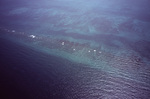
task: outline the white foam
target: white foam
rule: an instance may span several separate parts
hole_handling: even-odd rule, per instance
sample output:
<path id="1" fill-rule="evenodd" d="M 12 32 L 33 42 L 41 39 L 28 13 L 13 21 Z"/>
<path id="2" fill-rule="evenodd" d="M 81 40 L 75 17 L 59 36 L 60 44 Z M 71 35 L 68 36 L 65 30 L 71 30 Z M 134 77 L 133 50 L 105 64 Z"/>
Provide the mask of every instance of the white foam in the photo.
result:
<path id="1" fill-rule="evenodd" d="M 15 32 L 15 30 L 12 30 L 12 32 Z"/>
<path id="2" fill-rule="evenodd" d="M 62 42 L 62 46 L 63 45 L 66 43 Z"/>
<path id="3" fill-rule="evenodd" d="M 37 37 L 35 35 L 30 35 L 29 37 L 33 38 Z"/>

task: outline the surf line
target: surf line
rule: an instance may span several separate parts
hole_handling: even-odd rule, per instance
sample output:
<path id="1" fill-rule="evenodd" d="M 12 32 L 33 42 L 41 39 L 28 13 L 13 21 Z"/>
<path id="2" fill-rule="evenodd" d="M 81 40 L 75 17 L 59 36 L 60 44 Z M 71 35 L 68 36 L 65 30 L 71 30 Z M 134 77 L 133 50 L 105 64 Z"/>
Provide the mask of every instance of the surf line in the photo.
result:
<path id="1" fill-rule="evenodd" d="M 61 43 L 61 47 L 62 45 L 65 50 L 66 48 L 66 52 L 68 50 L 73 50 L 71 51 L 76 52 L 83 49 L 87 49 L 88 50 L 83 50 L 87 53 L 91 53 L 96 54 L 94 53 L 101 54 L 102 52 L 102 50 L 96 51 L 98 50 L 95 50 L 99 48 L 94 49 L 90 47 L 90 44 L 81 44 L 77 42 L 72 42 L 65 40 L 59 39 L 55 39 L 46 37 L 42 37 L 38 35 L 26 33 L 24 32 L 19 32 L 13 29 L 11 29 L 13 30 L 9 29 L 2 27 L 0 27 L 0 30 L 2 30 L 8 33 L 8 34 L 15 35 L 19 36 L 19 37 L 24 39 L 28 38 L 30 42 L 31 41 L 33 40 L 36 41 L 42 41 L 43 45 L 45 41 L 45 45 L 49 46 L 46 44 L 49 43 L 49 45 L 52 44 L 54 49 L 55 47 L 56 45 L 60 45 Z M 58 47 L 58 46 L 56 47 L 57 49 Z"/>

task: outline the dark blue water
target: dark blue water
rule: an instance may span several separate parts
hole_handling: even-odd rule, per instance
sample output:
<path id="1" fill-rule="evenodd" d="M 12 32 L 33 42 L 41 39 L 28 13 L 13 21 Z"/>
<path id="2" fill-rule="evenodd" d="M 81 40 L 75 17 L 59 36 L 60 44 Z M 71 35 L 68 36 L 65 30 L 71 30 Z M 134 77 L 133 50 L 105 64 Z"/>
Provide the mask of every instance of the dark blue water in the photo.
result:
<path id="1" fill-rule="evenodd" d="M 58 57 L 54 57 L 41 53 L 37 52 L 34 50 L 25 47 L 20 45 L 16 45 L 16 44 L 4 39 L 0 39 L 1 50 L 0 54 L 1 58 L 0 63 L 0 70 L 1 80 L 0 89 L 3 94 L 1 97 L 7 98 L 11 98 L 30 99 L 28 98 L 35 99 L 46 99 L 50 98 L 59 99 L 65 99 L 68 97 L 74 97 L 76 96 L 72 96 L 71 90 L 71 86 L 72 88 L 76 82 L 76 78 L 73 78 L 74 74 L 78 74 L 79 70 L 84 68 L 74 68 L 70 65 L 75 65 L 75 64 L 59 58 Z"/>

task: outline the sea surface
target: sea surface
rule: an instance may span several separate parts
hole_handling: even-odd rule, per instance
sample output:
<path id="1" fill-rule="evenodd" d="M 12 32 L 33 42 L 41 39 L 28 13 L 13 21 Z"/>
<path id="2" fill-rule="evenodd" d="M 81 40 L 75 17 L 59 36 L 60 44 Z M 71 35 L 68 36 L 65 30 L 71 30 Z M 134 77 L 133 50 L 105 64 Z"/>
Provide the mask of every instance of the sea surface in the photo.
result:
<path id="1" fill-rule="evenodd" d="M 149 70 L 141 71 L 138 69 L 136 74 L 131 76 L 129 71 L 127 75 L 126 73 L 111 71 L 110 73 L 100 69 L 94 68 L 90 68 L 90 66 L 69 61 L 65 59 L 47 54 L 36 50 L 30 47 L 25 46 L 12 41 L 5 38 L 1 38 L 0 41 L 1 48 L 0 55 L 1 62 L 0 69 L 0 89 L 2 93 L 1 96 L 4 99 L 16 98 L 25 99 L 148 99 L 150 96 L 150 83 L 149 85 L 150 75 Z"/>
<path id="2" fill-rule="evenodd" d="M 1 38 L 0 40 L 1 50 L 0 55 L 1 59 L 0 74 L 1 80 L 0 84 L 1 90 L 3 99 L 15 98 L 26 99 L 147 99 L 150 95 L 150 85 L 144 81 L 135 81 L 129 77 L 125 75 L 122 77 L 117 77 L 112 74 L 107 73 L 98 69 L 90 68 L 81 64 L 74 63 L 64 59 L 45 54 L 24 46 L 17 44 L 5 39 Z"/>

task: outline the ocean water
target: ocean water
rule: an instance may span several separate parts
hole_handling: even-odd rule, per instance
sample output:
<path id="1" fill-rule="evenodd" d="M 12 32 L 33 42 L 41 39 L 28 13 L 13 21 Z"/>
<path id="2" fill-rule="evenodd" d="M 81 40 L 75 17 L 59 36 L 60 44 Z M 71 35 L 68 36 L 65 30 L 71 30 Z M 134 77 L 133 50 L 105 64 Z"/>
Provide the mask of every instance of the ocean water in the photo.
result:
<path id="1" fill-rule="evenodd" d="M 145 0 L 140 1 L 134 0 L 97 0 L 93 1 L 81 0 L 42 0 L 37 1 L 33 0 L 29 1 L 21 0 L 14 0 L 13 2 L 9 0 L 1 1 L 0 2 L 0 57 L 0 89 L 1 93 L 0 98 L 5 99 L 15 98 L 18 99 L 148 99 L 150 96 L 150 24 L 149 1 Z"/>
<path id="2" fill-rule="evenodd" d="M 139 76 L 143 76 L 143 80 L 137 80 L 137 78 L 131 78 L 128 74 L 124 75 L 120 74 L 119 76 L 113 75 L 116 73 L 109 73 L 105 72 L 100 69 L 91 68 L 83 64 L 80 64 L 73 62 L 68 61 L 68 60 L 53 56 L 34 50 L 29 47 L 27 47 L 11 42 L 8 40 L 1 38 L 0 42 L 1 46 L 1 64 L 0 68 L 1 80 L 1 92 L 2 92 L 1 96 L 5 99 L 14 98 L 27 99 L 85 99 L 140 99 L 147 99 L 150 95 L 149 75 L 146 73 L 139 72 L 135 75 Z M 148 82 L 145 81 L 148 80 Z"/>

